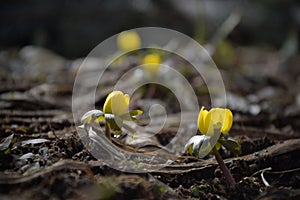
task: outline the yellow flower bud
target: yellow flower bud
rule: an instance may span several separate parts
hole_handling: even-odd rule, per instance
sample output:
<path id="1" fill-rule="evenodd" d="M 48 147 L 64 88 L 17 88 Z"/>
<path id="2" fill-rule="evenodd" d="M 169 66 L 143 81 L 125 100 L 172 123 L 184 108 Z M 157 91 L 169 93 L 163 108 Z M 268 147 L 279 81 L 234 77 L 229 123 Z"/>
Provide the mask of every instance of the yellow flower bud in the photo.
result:
<path id="1" fill-rule="evenodd" d="M 127 51 L 131 51 L 140 48 L 141 44 L 141 40 L 137 32 L 133 31 L 125 31 L 121 33 L 120 33 L 117 38 L 117 44 L 120 50 Z"/>
<path id="2" fill-rule="evenodd" d="M 208 112 L 208 111 L 204 109 L 204 107 L 203 105 L 199 113 L 198 118 L 198 128 L 201 133 L 205 134 L 207 132 L 208 128 L 209 127 L 205 125 L 207 124 L 205 124 Z"/>
<path id="3" fill-rule="evenodd" d="M 203 106 L 199 112 L 198 119 L 198 128 L 199 130 L 202 134 L 212 136 L 214 133 L 215 128 L 219 128 L 221 132 L 221 133 L 226 134 L 229 132 L 232 126 L 233 118 L 232 112 L 228 109 L 218 108 L 213 108 L 209 111 L 205 110 Z"/>
<path id="4" fill-rule="evenodd" d="M 149 54 L 144 57 L 143 62 L 144 65 L 143 66 L 144 70 L 150 73 L 151 74 L 157 74 L 158 72 L 159 66 L 161 63 L 161 59 L 159 55 L 155 53 L 151 53 L 153 54 Z"/>
<path id="5" fill-rule="evenodd" d="M 109 114 L 113 114 L 117 116 L 120 116 L 126 113 L 128 110 L 130 99 L 129 95 L 124 93 L 120 91 L 113 91 L 108 95 L 104 104 L 103 109 L 104 113 Z"/>

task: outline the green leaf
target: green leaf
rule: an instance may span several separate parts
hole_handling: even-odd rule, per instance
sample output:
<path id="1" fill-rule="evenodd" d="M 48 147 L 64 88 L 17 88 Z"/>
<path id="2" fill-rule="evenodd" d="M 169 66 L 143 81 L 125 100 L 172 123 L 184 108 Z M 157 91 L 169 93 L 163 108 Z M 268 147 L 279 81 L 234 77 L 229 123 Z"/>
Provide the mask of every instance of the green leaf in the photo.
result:
<path id="1" fill-rule="evenodd" d="M 119 134 L 121 133 L 121 129 L 123 125 L 123 119 L 119 117 L 112 114 L 105 114 L 105 119 L 108 124 L 110 129 L 114 131 L 115 134 Z"/>
<path id="2" fill-rule="evenodd" d="M 105 117 L 103 116 L 99 116 L 97 117 L 96 117 L 94 121 L 97 123 L 105 121 Z"/>
<path id="3" fill-rule="evenodd" d="M 185 153 L 189 155 L 200 157 L 203 157 L 210 153 L 212 149 L 210 142 L 211 137 L 210 136 L 202 135 L 196 135 L 189 139 L 189 140 L 185 146 Z"/>
<path id="4" fill-rule="evenodd" d="M 228 138 L 220 137 L 218 141 L 220 143 L 227 149 L 233 153 L 233 154 L 237 156 L 237 155 L 241 154 L 241 147 L 239 143 L 232 138 Z"/>
<path id="5" fill-rule="evenodd" d="M 82 116 L 81 121 L 84 124 L 90 123 L 94 121 L 98 120 L 98 117 L 100 120 L 102 115 L 103 117 L 103 112 L 100 110 L 99 110 L 93 109 L 95 110 L 91 110 L 87 112 Z"/>
<path id="6" fill-rule="evenodd" d="M 132 118 L 131 116 L 131 120 L 136 123 L 138 122 L 138 121 L 134 115 Z"/>
<path id="7" fill-rule="evenodd" d="M 137 121 L 136 116 L 141 114 L 144 112 L 140 110 L 133 110 L 128 113 L 126 113 L 120 116 L 120 118 L 122 118 L 124 120 L 129 121 L 138 122 L 138 119 Z"/>
<path id="8" fill-rule="evenodd" d="M 141 114 L 144 112 L 141 110 L 133 110 L 129 112 L 129 115 L 133 117 L 134 116 L 136 116 Z"/>
<path id="9" fill-rule="evenodd" d="M 4 151 L 4 155 L 8 155 L 10 152 L 10 148 L 8 148 Z"/>

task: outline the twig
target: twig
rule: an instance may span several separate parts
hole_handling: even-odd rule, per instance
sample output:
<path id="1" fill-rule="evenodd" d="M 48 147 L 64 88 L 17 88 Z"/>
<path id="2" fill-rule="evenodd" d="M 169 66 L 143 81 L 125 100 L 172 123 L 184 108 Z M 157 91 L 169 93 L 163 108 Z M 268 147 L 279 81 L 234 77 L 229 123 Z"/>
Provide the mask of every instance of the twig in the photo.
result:
<path id="1" fill-rule="evenodd" d="M 105 125 L 105 134 L 107 138 L 111 141 L 112 140 L 111 137 L 110 130 L 108 122 L 106 122 Z"/>
<path id="2" fill-rule="evenodd" d="M 154 95 L 156 91 L 156 85 L 154 84 L 150 84 L 148 90 L 147 91 L 146 98 L 152 98 Z"/>
<path id="3" fill-rule="evenodd" d="M 268 183 L 264 177 L 263 173 L 265 172 L 263 171 L 262 170 L 261 177 L 262 181 L 266 187 L 270 187 L 270 184 Z"/>
<path id="4" fill-rule="evenodd" d="M 256 175 L 259 173 L 271 170 L 273 169 L 270 167 L 267 168 L 262 169 L 258 171 L 257 171 L 250 176 L 252 177 Z"/>
<path id="5" fill-rule="evenodd" d="M 277 174 L 281 174 L 293 172 L 298 171 L 300 170 L 300 168 L 296 168 L 294 169 L 286 170 L 273 172 L 269 172 L 267 173 Z"/>
<path id="6" fill-rule="evenodd" d="M 27 182 L 44 175 L 51 173 L 51 172 L 60 170 L 65 169 L 79 169 L 83 171 L 90 177 L 93 182 L 95 182 L 94 175 L 90 168 L 85 164 L 84 163 L 71 160 L 61 160 L 48 167 L 44 168 L 41 168 L 41 170 L 25 176 L 21 175 L 14 176 L 10 175 L 0 175 L 0 184 L 18 184 Z"/>

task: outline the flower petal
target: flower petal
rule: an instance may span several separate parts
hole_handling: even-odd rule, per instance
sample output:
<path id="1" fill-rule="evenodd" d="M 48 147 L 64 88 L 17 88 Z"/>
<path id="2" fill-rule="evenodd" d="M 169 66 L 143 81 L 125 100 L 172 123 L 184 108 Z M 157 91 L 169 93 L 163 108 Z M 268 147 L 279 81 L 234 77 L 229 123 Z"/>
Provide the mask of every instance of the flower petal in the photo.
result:
<path id="1" fill-rule="evenodd" d="M 108 95 L 104 104 L 103 109 L 104 113 L 107 113 L 114 114 L 118 116 L 119 116 L 126 113 L 128 109 L 129 105 L 130 99 L 129 95 L 127 94 L 124 95 L 123 92 L 119 91 L 113 91 Z"/>
<path id="2" fill-rule="evenodd" d="M 198 127 L 199 131 L 203 134 L 206 134 L 208 129 L 208 126 L 206 125 L 206 121 L 208 113 L 208 111 L 204 109 L 204 107 L 203 105 L 199 113 L 198 118 Z"/>
<path id="3" fill-rule="evenodd" d="M 208 111 L 205 118 L 203 127 L 207 128 L 206 129 L 201 131 L 204 135 L 212 136 L 219 133 L 224 133 L 224 134 L 228 133 L 231 127 L 232 123 L 232 114 L 230 110 L 229 109 L 217 108 L 212 108 L 212 109 Z M 204 132 L 202 132 L 202 131 L 206 131 Z"/>
<path id="4" fill-rule="evenodd" d="M 100 110 L 99 110 L 93 109 L 95 110 L 91 110 L 87 112 L 82 116 L 81 121 L 83 124 L 90 123 L 94 120 L 96 120 L 98 117 L 103 115 L 103 112 Z"/>
<path id="5" fill-rule="evenodd" d="M 216 126 L 217 123 L 215 119 L 217 115 L 218 114 L 214 108 L 208 111 L 207 112 L 206 117 L 204 123 L 204 127 L 206 127 L 206 132 L 202 134 L 204 134 L 208 136 L 213 136 L 215 134 L 215 130 Z"/>
<path id="6" fill-rule="evenodd" d="M 114 91 L 110 93 L 107 97 L 103 106 L 103 112 L 106 113 L 112 113 L 111 103 L 112 99 L 112 98 L 115 94 L 119 92 L 120 91 Z"/>
<path id="7" fill-rule="evenodd" d="M 230 130 L 232 126 L 233 119 L 233 115 L 231 111 L 228 109 L 224 109 L 225 111 L 225 116 L 222 127 L 221 131 L 223 134 L 227 134 Z"/>
<path id="8" fill-rule="evenodd" d="M 229 109 L 219 108 L 212 108 L 209 112 L 208 116 L 207 118 L 211 120 L 214 132 L 217 130 L 218 131 L 224 134 L 226 134 L 230 131 L 232 124 L 233 117 L 232 113 Z M 212 134 L 207 134 L 210 135 Z"/>

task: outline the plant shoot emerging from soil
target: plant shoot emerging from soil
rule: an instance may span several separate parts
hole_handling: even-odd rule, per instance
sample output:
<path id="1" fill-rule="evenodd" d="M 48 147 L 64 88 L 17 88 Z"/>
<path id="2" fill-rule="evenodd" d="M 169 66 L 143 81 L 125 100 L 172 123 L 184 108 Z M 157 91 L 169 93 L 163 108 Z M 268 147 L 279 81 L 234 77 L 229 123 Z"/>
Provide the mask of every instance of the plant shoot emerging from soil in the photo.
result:
<path id="1" fill-rule="evenodd" d="M 97 123 L 105 121 L 105 132 L 107 137 L 111 140 L 111 135 L 110 130 L 112 130 L 114 135 L 118 135 L 122 133 L 122 128 L 125 128 L 131 131 L 132 129 L 123 123 L 123 121 L 132 121 L 137 122 L 136 116 L 142 114 L 141 110 L 128 111 L 130 100 L 130 96 L 120 91 L 112 91 L 107 97 L 103 107 L 103 111 L 99 110 L 92 110 L 85 113 L 81 119 L 81 121 L 84 125 L 89 124 L 95 122 Z"/>
<path id="2" fill-rule="evenodd" d="M 199 131 L 204 135 L 198 135 L 194 136 L 189 140 L 185 146 L 185 153 L 195 156 L 207 155 L 204 153 L 208 152 L 214 154 L 215 158 L 216 158 L 219 165 L 225 176 L 227 181 L 231 187 L 235 187 L 235 181 L 232 176 L 230 172 L 226 166 L 218 150 L 223 146 L 232 152 L 236 155 L 240 154 L 241 149 L 240 145 L 236 141 L 231 138 L 228 138 L 227 135 L 230 130 L 232 126 L 233 118 L 233 114 L 229 109 L 219 108 L 213 108 L 210 110 L 205 110 L 203 106 L 199 113 L 197 122 Z M 214 138 L 217 137 L 217 142 L 212 142 L 212 138 Z"/>

